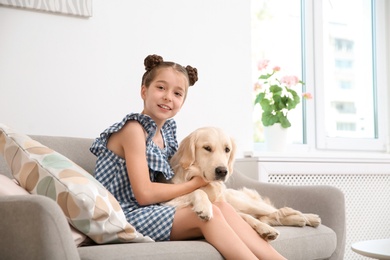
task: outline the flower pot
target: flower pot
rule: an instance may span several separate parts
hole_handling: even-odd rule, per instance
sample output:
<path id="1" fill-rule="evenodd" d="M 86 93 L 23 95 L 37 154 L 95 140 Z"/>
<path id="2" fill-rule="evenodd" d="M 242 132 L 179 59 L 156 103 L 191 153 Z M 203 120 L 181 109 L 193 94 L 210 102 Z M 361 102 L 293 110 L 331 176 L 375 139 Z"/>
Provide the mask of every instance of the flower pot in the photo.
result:
<path id="1" fill-rule="evenodd" d="M 284 128 L 278 123 L 275 124 L 271 126 L 264 127 L 264 134 L 266 150 L 272 152 L 283 152 L 286 150 L 287 142 L 288 128 Z"/>

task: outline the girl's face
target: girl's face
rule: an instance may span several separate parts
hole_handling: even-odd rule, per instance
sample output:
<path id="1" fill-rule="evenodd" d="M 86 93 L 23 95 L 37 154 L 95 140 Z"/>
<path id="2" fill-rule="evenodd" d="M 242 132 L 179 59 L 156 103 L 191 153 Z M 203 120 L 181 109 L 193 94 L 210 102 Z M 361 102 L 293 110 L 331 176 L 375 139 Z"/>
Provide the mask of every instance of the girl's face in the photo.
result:
<path id="1" fill-rule="evenodd" d="M 160 68 L 155 78 L 151 83 L 149 87 L 143 85 L 141 89 L 141 95 L 144 102 L 144 109 L 143 113 L 149 115 L 156 123 L 163 122 L 168 119 L 174 117 L 180 110 L 184 102 L 188 83 L 185 75 L 171 68 Z"/>

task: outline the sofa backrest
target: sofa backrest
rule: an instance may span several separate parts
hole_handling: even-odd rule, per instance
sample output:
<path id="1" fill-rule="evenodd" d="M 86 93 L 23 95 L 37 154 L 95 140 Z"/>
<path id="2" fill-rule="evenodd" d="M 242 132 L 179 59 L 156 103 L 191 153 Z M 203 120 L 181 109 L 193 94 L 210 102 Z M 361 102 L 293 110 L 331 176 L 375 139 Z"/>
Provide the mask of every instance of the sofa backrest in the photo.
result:
<path id="1" fill-rule="evenodd" d="M 30 135 L 31 138 L 37 141 L 61 154 L 65 156 L 74 162 L 88 172 L 93 175 L 95 167 L 96 160 L 96 156 L 92 154 L 89 150 L 90 146 L 92 145 L 93 139 L 85 138 L 68 137 L 48 136 L 34 135 Z M 227 184 L 228 187 L 240 187 L 245 186 L 250 179 L 239 172 L 235 171 L 235 173 L 230 178 Z M 0 173 L 9 177 L 12 178 L 12 175 L 3 157 L 0 155 Z"/>
<path id="2" fill-rule="evenodd" d="M 30 137 L 57 152 L 65 156 L 74 162 L 85 170 L 93 175 L 96 161 L 96 156 L 91 153 L 89 149 L 94 139 L 83 138 L 67 137 L 47 136 L 31 135 Z M 8 166 L 3 157 L 0 154 L 0 174 L 5 175 L 12 178 L 12 175 Z"/>

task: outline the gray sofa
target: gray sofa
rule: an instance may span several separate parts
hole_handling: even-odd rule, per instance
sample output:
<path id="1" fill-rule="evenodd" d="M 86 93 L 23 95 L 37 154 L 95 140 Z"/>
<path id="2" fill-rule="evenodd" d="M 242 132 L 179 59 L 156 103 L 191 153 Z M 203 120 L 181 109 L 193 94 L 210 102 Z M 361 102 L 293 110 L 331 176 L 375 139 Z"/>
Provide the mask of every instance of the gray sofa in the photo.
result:
<path id="1" fill-rule="evenodd" d="M 1 218 L 0 227 L 0 259 L 111 259 L 223 259 L 216 249 L 203 240 L 145 243 L 110 244 L 76 247 L 74 242 L 65 216 L 55 202 L 47 197 L 35 195 L 22 195 L 18 196 L 0 196 L 0 214 Z M 240 172 L 235 172 L 229 181 L 227 186 L 235 188 L 245 187 L 257 189 L 262 195 L 270 198 L 277 207 L 288 206 L 304 212 L 319 214 L 323 222 L 318 228 L 306 227 L 277 227 L 280 232 L 279 238 L 271 243 L 279 252 L 289 259 L 343 259 L 346 233 L 344 195 L 339 189 L 329 186 L 290 186 L 262 183 L 250 179 Z M 93 139 L 64 137 L 32 136 L 32 138 L 68 157 L 89 172 L 93 174 L 95 157 L 88 151 Z M 4 160 L 0 156 L 0 173 L 9 177 L 12 176 Z"/>

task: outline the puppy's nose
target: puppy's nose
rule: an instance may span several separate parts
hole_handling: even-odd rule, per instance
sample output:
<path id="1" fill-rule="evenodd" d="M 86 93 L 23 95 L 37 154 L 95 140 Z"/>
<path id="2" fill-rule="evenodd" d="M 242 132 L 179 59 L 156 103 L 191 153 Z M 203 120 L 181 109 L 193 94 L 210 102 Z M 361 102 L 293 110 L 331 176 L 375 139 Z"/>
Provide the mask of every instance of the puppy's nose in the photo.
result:
<path id="1" fill-rule="evenodd" d="M 222 166 L 218 167 L 215 170 L 216 178 L 217 180 L 222 179 L 224 179 L 226 176 L 228 172 L 227 168 Z"/>

